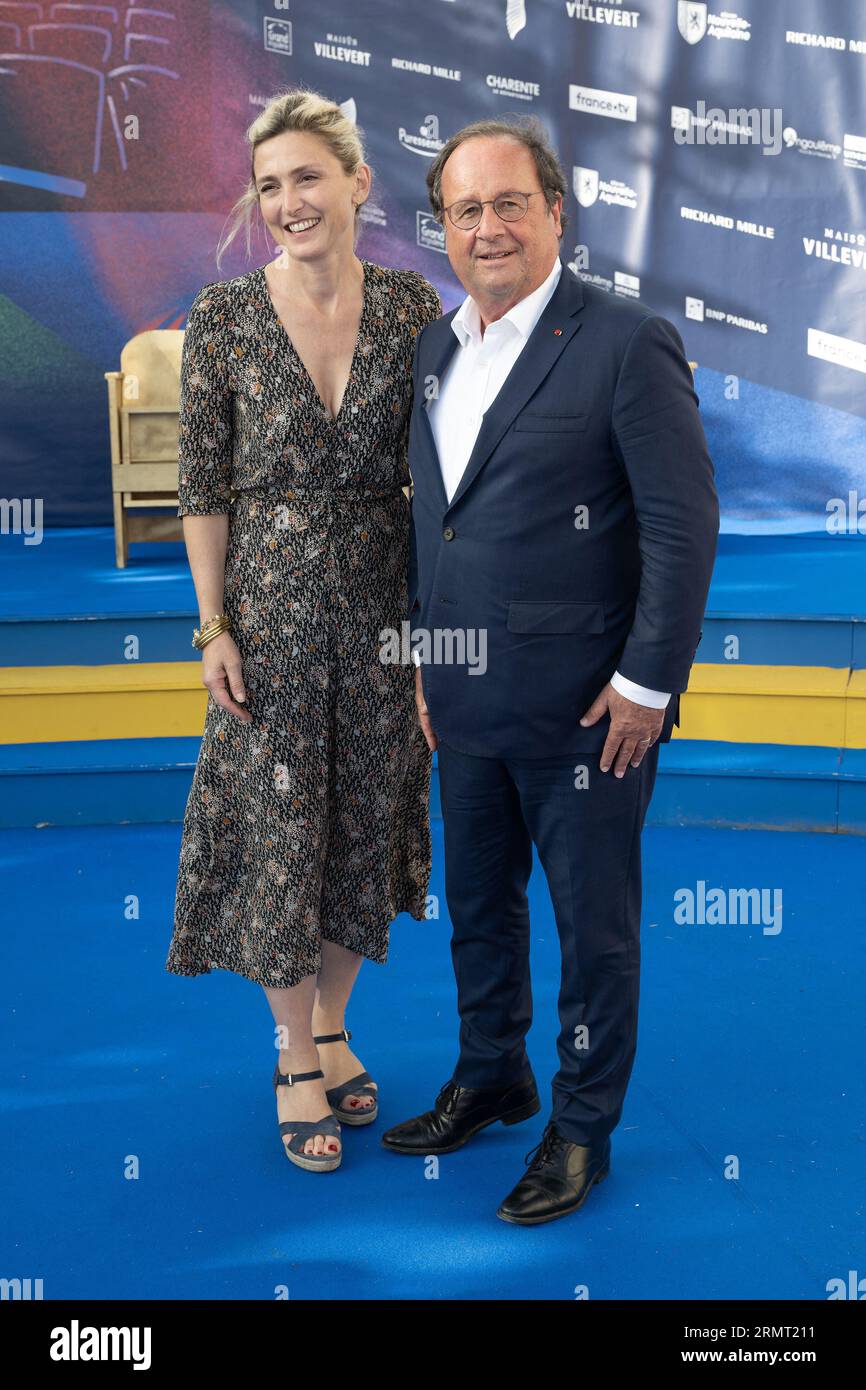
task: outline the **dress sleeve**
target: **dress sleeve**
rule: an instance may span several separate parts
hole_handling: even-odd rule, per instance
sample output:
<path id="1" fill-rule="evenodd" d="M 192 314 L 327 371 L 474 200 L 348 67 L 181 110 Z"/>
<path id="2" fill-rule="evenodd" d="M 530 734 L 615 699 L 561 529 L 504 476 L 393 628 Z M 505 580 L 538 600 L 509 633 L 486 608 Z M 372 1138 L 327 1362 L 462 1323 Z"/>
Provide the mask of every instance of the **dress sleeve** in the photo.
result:
<path id="1" fill-rule="evenodd" d="M 229 514 L 233 445 L 233 400 L 227 377 L 227 364 L 220 347 L 221 318 L 213 286 L 205 286 L 196 296 L 189 311 L 182 350 L 180 389 L 178 471 L 178 516 Z"/>

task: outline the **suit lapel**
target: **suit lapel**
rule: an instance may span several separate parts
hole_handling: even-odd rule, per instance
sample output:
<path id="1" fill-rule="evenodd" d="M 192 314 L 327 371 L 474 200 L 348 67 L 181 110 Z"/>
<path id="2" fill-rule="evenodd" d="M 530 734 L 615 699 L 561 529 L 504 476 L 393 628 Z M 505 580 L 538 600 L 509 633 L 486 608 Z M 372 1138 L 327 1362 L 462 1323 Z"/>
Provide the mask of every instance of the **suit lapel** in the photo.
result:
<path id="1" fill-rule="evenodd" d="M 443 375 L 459 343 L 450 325 L 455 311 L 439 320 L 426 333 L 432 339 L 424 369 L 419 371 L 422 390 L 419 408 L 421 415 L 421 436 L 428 463 L 435 471 L 444 508 L 453 507 L 462 498 L 492 454 L 508 427 L 548 374 L 566 345 L 581 327 L 578 315 L 583 306 L 582 282 L 565 265 L 553 294 L 494 400 L 484 415 L 474 447 L 451 503 L 447 503 L 435 441 L 423 391 L 425 376 L 439 377 Z"/>
<path id="2" fill-rule="evenodd" d="M 418 402 L 420 441 L 426 456 L 425 466 L 429 467 L 441 498 L 443 510 L 447 508 L 447 499 L 434 435 L 427 408 L 428 400 L 425 394 L 425 381 L 432 377 L 435 381 L 441 378 L 458 346 L 458 340 L 450 326 L 457 309 L 435 322 L 426 331 L 426 337 L 433 340 L 427 354 L 427 365 L 422 373 L 419 367 L 420 387 Z"/>

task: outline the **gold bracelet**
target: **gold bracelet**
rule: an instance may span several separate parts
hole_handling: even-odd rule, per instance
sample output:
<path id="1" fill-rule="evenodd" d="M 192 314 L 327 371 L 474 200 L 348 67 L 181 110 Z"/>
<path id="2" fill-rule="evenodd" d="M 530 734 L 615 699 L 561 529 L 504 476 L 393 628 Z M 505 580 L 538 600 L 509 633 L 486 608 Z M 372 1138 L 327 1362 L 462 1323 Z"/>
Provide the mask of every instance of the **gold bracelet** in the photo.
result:
<path id="1" fill-rule="evenodd" d="M 203 625 L 201 629 L 194 629 L 192 645 L 200 650 L 210 640 L 230 628 L 230 618 L 224 613 L 210 618 Z"/>
<path id="2" fill-rule="evenodd" d="M 193 639 L 193 644 L 198 650 L 202 650 L 205 645 L 223 632 L 229 630 L 229 624 L 217 627 L 205 634 Z"/>
<path id="3" fill-rule="evenodd" d="M 212 640 L 224 631 L 229 631 L 228 626 L 219 630 L 210 633 L 200 640 L 198 649 L 201 650 Z"/>

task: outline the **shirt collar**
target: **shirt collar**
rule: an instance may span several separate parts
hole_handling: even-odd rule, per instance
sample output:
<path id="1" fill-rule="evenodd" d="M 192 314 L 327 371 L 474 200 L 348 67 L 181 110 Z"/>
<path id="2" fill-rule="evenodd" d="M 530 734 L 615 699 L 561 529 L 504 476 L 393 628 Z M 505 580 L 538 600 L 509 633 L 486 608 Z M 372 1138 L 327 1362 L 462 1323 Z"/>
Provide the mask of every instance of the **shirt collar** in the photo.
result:
<path id="1" fill-rule="evenodd" d="M 476 301 L 468 295 L 450 322 L 452 328 L 464 348 L 470 342 L 476 347 L 483 346 L 487 339 L 487 334 L 499 324 L 510 324 L 508 332 L 516 330 L 525 341 L 530 335 L 553 292 L 562 272 L 562 263 L 557 255 L 549 275 L 541 285 L 514 305 L 503 317 L 486 326 L 484 339 L 480 333 L 480 313 Z"/>

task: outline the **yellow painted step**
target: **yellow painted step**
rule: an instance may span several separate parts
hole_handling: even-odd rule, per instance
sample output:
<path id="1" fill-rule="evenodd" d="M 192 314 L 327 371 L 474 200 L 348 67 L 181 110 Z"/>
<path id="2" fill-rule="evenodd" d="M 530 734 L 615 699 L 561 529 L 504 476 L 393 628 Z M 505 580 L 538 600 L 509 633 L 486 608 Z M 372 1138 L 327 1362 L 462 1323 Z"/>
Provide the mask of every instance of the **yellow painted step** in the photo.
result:
<path id="1" fill-rule="evenodd" d="M 859 669 L 851 672 L 848 690 L 847 708 L 846 747 L 857 748 L 866 747 L 866 669 Z"/>
<path id="2" fill-rule="evenodd" d="M 3 744 L 202 735 L 208 694 L 201 682 L 200 661 L 74 666 L 9 667 L 0 669 L 0 738 Z"/>
<path id="3" fill-rule="evenodd" d="M 0 668 L 0 743 L 13 743 L 145 737 L 200 736 L 204 723 L 208 693 L 202 685 L 200 660 L 185 662 Z M 674 738 L 866 748 L 866 672 L 835 668 L 788 666 L 733 666 L 699 663 L 692 668 L 689 689 L 681 702 L 681 725 Z"/>
<path id="4" fill-rule="evenodd" d="M 846 747 L 866 747 L 866 686 L 852 689 L 851 672 L 846 668 L 795 666 L 732 666 L 702 662 L 692 668 L 688 691 L 681 701 L 681 724 L 674 737 L 726 741 Z M 860 706 L 859 719 L 852 711 L 854 706 Z"/>

